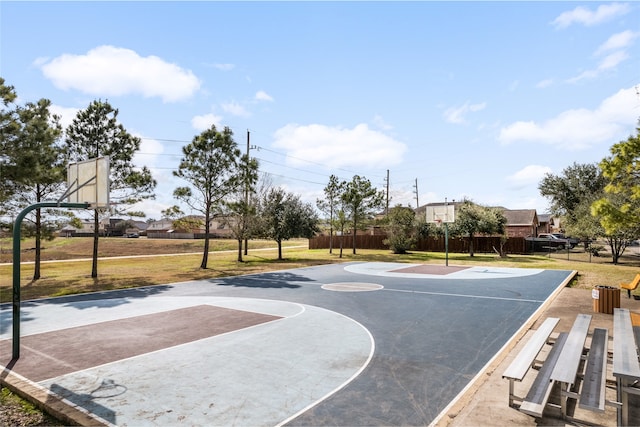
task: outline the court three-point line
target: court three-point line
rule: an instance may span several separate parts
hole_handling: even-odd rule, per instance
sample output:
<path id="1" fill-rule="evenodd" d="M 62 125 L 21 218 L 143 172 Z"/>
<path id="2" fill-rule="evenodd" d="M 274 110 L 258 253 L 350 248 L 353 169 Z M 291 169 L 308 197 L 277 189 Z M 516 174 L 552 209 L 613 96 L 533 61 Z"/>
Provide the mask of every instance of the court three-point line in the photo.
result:
<path id="1" fill-rule="evenodd" d="M 451 293 L 432 292 L 426 291 L 405 290 L 389 288 L 384 288 L 383 291 L 387 291 L 407 293 L 412 293 L 442 296 L 458 297 L 469 298 L 482 299 L 501 300 L 522 302 L 541 303 L 545 301 L 539 300 L 529 299 L 513 298 L 499 297 L 476 295 L 459 294 Z"/>

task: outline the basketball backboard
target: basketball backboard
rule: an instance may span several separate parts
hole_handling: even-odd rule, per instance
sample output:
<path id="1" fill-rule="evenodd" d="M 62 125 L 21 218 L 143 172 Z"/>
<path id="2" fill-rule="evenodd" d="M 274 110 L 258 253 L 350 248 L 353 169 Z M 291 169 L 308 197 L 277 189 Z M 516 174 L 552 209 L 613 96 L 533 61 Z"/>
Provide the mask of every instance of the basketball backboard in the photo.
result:
<path id="1" fill-rule="evenodd" d="M 434 205 L 426 206 L 426 221 L 429 223 L 434 223 L 438 224 L 445 223 L 451 223 L 455 222 L 455 206 L 452 204 L 446 204 L 441 205 Z"/>
<path id="2" fill-rule="evenodd" d="M 105 156 L 75 163 L 69 164 L 67 171 L 67 180 L 68 188 L 66 194 L 67 194 L 69 203 L 89 203 L 92 208 L 109 208 L 109 192 L 110 188 L 109 171 L 109 157 Z"/>

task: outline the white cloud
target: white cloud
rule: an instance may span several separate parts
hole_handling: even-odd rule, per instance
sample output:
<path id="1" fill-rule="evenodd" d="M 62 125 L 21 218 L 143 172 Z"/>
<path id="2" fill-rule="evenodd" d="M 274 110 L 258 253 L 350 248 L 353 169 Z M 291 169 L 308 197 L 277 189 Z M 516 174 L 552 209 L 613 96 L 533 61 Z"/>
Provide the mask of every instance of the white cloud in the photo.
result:
<path id="1" fill-rule="evenodd" d="M 566 28 L 575 23 L 590 26 L 596 25 L 610 20 L 616 17 L 621 16 L 629 12 L 631 9 L 629 5 L 625 3 L 614 3 L 607 5 L 600 5 L 594 12 L 584 7 L 580 6 L 570 11 L 564 12 L 557 17 L 552 23 L 557 28 Z"/>
<path id="2" fill-rule="evenodd" d="M 216 63 L 218 64 L 213 64 L 213 67 L 219 70 L 224 71 L 230 71 L 234 69 L 235 67 L 235 65 L 234 64 L 222 63 Z"/>
<path id="3" fill-rule="evenodd" d="M 637 95 L 634 88 L 621 90 L 603 101 L 598 108 L 594 110 L 582 109 L 568 110 L 542 123 L 519 121 L 502 128 L 499 135 L 499 141 L 505 144 L 516 142 L 529 142 L 549 144 L 560 150 L 576 151 L 586 149 L 602 143 L 613 143 L 627 134 L 637 120 Z"/>
<path id="4" fill-rule="evenodd" d="M 615 68 L 620 63 L 629 58 L 626 52 L 622 51 L 618 51 L 606 56 L 600 63 L 598 69 L 600 71 L 602 71 Z"/>
<path id="5" fill-rule="evenodd" d="M 304 160 L 324 164 L 329 168 L 352 167 L 370 167 L 386 168 L 400 163 L 407 148 L 405 144 L 399 142 L 380 132 L 372 130 L 365 124 L 360 124 L 351 129 L 314 124 L 305 126 L 290 124 L 276 131 L 274 146 L 286 150 L 288 154 L 287 162 L 296 166 L 309 166 Z"/>
<path id="6" fill-rule="evenodd" d="M 226 112 L 235 116 L 246 117 L 250 116 L 251 115 L 243 106 L 238 103 L 234 101 L 227 103 L 221 105 L 222 109 Z"/>
<path id="7" fill-rule="evenodd" d="M 212 113 L 207 114 L 195 116 L 191 119 L 191 124 L 193 128 L 199 131 L 203 131 L 211 127 L 211 125 L 216 125 L 216 127 L 219 127 L 222 121 L 222 117 Z"/>
<path id="8" fill-rule="evenodd" d="M 259 101 L 269 101 L 271 102 L 275 100 L 268 94 L 264 91 L 260 90 L 262 91 L 258 91 L 255 96 L 255 99 Z"/>
<path id="9" fill-rule="evenodd" d="M 552 169 L 548 167 L 539 165 L 528 165 L 515 173 L 507 177 L 506 179 L 509 183 L 512 189 L 519 189 L 540 182 L 543 177 L 548 173 L 552 173 Z"/>
<path id="10" fill-rule="evenodd" d="M 393 126 L 388 123 L 379 115 L 375 115 L 372 122 L 376 127 L 384 131 L 387 131 L 393 129 Z"/>
<path id="11" fill-rule="evenodd" d="M 630 57 L 624 49 L 633 44 L 633 40 L 638 37 L 639 33 L 635 33 L 631 31 L 626 31 L 612 36 L 595 51 L 595 56 L 604 56 L 600 61 L 598 65 L 595 69 L 585 71 L 578 75 L 566 81 L 570 83 L 575 83 L 581 80 L 596 78 L 603 72 L 610 70 L 615 70 L 618 65 Z"/>
<path id="12" fill-rule="evenodd" d="M 622 62 L 628 58 L 627 52 L 622 51 L 618 51 L 606 56 L 601 60 L 596 69 L 587 70 L 574 77 L 567 79 L 567 83 L 576 83 L 582 80 L 588 79 L 592 79 L 597 78 L 600 74 L 609 70 L 613 70 Z"/>
<path id="13" fill-rule="evenodd" d="M 135 135 L 141 139 L 140 150 L 134 154 L 133 163 L 139 167 L 145 166 L 152 168 L 159 163 L 159 155 L 164 154 L 164 147 L 162 143 L 154 139 L 144 137 L 140 135 Z"/>
<path id="14" fill-rule="evenodd" d="M 553 84 L 553 79 L 546 79 L 541 81 L 536 84 L 536 88 L 537 88 L 541 89 L 549 87 Z"/>
<path id="15" fill-rule="evenodd" d="M 609 39 L 598 48 L 595 54 L 598 55 L 602 54 L 602 53 L 614 50 L 623 49 L 632 45 L 634 40 L 640 35 L 640 33 L 628 30 L 623 32 L 612 35 Z"/>
<path id="16" fill-rule="evenodd" d="M 465 115 L 470 112 L 480 111 L 486 108 L 486 103 L 471 104 L 467 101 L 464 105 L 461 106 L 448 108 L 443 114 L 446 121 L 450 123 L 458 124 L 462 124 L 466 123 Z"/>
<path id="17" fill-rule="evenodd" d="M 139 94 L 145 97 L 160 97 L 165 102 L 173 102 L 190 98 L 200 87 L 200 81 L 191 71 L 167 62 L 156 56 L 141 57 L 133 50 L 106 45 L 94 48 L 83 55 L 65 54 L 45 62 L 38 60 L 39 65 L 45 77 L 51 80 L 57 88 L 65 90 L 74 89 L 91 95 L 110 96 L 122 96 L 132 94 Z"/>
<path id="18" fill-rule="evenodd" d="M 60 116 L 60 123 L 65 130 L 71 123 L 76 116 L 79 110 L 78 108 L 64 107 L 58 105 L 52 104 L 50 107 L 50 113 Z"/>

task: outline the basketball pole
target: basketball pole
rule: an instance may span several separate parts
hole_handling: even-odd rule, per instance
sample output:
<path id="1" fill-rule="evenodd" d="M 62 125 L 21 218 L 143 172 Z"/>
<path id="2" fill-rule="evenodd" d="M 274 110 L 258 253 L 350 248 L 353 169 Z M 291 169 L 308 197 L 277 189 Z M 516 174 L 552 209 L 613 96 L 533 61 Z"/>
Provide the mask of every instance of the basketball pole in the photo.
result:
<path id="1" fill-rule="evenodd" d="M 448 224 L 446 221 L 444 225 L 445 227 L 445 266 L 449 267 L 448 266 L 448 257 L 449 253 L 448 246 Z"/>
<path id="2" fill-rule="evenodd" d="M 13 324 L 12 356 L 14 361 L 20 357 L 20 279 L 21 267 L 20 263 L 21 259 L 21 224 L 26 215 L 34 209 L 45 208 L 65 208 L 88 209 L 91 205 L 88 203 L 70 203 L 48 202 L 41 202 L 29 206 L 19 213 L 15 220 L 13 232 L 13 308 L 12 316 Z"/>

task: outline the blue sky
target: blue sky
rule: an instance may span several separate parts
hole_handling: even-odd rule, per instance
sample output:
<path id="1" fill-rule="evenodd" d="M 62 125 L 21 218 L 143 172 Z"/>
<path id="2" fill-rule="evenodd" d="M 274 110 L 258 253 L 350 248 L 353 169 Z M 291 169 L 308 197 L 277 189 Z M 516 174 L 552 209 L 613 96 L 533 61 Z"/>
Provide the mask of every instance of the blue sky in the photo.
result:
<path id="1" fill-rule="evenodd" d="M 573 163 L 596 163 L 608 155 L 610 146 L 633 135 L 640 116 L 640 4 L 630 2 L 60 2 L 0 2 L 0 75 L 15 88 L 21 102 L 50 98 L 64 125 L 95 99 L 108 100 L 119 112 L 119 121 L 143 142 L 136 163 L 149 166 L 158 182 L 157 197 L 137 207 L 158 220 L 161 210 L 177 203 L 172 197 L 173 189 L 186 184 L 171 175 L 180 162 L 181 148 L 211 124 L 230 127 L 243 151 L 249 129 L 252 153 L 273 182 L 315 204 L 332 174 L 348 181 L 357 173 L 384 190 L 388 169 L 391 204 L 412 205 L 468 198 L 480 204 L 546 212 L 548 204 L 536 187 L 546 172 L 558 174 Z"/>

